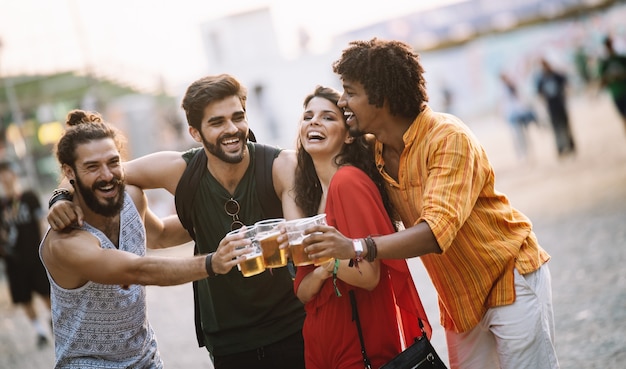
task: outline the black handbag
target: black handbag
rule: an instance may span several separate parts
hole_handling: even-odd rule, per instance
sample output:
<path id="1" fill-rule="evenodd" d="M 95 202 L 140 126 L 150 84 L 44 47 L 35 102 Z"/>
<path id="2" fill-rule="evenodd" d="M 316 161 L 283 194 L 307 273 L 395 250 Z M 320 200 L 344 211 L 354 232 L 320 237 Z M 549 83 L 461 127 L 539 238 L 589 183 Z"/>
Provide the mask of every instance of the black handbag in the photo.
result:
<path id="1" fill-rule="evenodd" d="M 381 369 L 427 368 L 446 369 L 447 368 L 422 330 L 423 336 L 416 338 L 414 343 L 395 357 L 390 361 L 381 367 Z M 421 328 L 422 326 L 421 320 L 419 320 L 420 326 Z"/>
<path id="2" fill-rule="evenodd" d="M 415 342 L 384 365 L 379 369 L 423 369 L 427 368 L 442 369 L 448 369 L 445 365 L 428 339 L 423 327 L 422 321 L 418 318 L 419 325 L 423 335 L 415 338 Z M 372 369 L 371 363 L 366 353 L 356 301 L 355 295 L 353 289 L 349 293 L 352 307 L 353 319 L 356 323 L 361 347 L 361 351 L 363 358 L 365 369 Z"/>

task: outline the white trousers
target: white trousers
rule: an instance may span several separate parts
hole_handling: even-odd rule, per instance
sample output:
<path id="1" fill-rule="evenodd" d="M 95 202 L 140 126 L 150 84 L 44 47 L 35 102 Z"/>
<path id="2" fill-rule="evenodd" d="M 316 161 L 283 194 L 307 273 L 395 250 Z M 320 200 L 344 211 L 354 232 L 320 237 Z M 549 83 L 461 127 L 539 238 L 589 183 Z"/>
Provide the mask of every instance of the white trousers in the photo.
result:
<path id="1" fill-rule="evenodd" d="M 446 337 L 451 369 L 552 369 L 559 368 L 554 342 L 554 323 L 552 303 L 551 278 L 547 262 L 536 271 L 522 276 L 514 269 L 516 298 L 513 304 L 489 309 L 478 325 L 470 331 L 462 333 L 446 331 Z"/>

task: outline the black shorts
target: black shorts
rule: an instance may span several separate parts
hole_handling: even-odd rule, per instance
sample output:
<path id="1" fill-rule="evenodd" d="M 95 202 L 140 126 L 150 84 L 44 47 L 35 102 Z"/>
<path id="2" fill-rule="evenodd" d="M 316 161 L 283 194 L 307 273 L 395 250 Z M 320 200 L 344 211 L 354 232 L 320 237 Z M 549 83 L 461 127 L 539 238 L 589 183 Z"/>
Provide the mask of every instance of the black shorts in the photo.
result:
<path id="1" fill-rule="evenodd" d="M 304 369 L 304 346 L 302 332 L 298 332 L 280 341 L 257 349 L 224 356 L 214 356 L 214 365 L 216 369 L 236 369 L 245 368 L 268 369 Z"/>
<path id="2" fill-rule="evenodd" d="M 10 257 L 5 258 L 6 264 L 6 269 L 10 290 L 12 300 L 14 304 L 23 303 L 27 303 L 31 301 L 33 292 L 36 292 L 43 296 L 50 296 L 50 284 L 45 270 L 39 258 L 35 260 L 16 260 Z"/>

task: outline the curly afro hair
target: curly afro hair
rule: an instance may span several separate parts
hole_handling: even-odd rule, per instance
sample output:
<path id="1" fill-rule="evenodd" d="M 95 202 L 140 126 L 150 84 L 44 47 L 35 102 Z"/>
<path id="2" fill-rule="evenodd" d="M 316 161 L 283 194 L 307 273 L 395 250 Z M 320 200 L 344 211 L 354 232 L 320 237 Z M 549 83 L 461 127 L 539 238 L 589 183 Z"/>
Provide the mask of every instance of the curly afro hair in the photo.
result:
<path id="1" fill-rule="evenodd" d="M 398 116 L 414 119 L 423 109 L 424 103 L 428 102 L 428 97 L 426 89 L 426 82 L 423 76 L 424 70 L 419 60 L 419 56 L 408 44 L 398 41 L 387 41 L 374 38 L 369 41 L 352 41 L 342 53 L 341 58 L 333 63 L 333 71 L 344 80 L 355 81 L 363 85 L 369 99 L 369 103 L 381 108 L 386 100 L 388 102 L 391 114 Z"/>

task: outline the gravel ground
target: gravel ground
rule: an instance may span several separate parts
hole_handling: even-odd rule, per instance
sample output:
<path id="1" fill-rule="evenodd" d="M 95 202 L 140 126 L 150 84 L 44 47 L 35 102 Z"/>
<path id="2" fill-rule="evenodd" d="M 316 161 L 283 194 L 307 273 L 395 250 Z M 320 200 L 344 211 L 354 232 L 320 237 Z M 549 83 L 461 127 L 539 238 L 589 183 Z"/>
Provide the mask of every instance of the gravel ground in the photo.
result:
<path id="1" fill-rule="evenodd" d="M 517 163 L 510 147 L 511 138 L 505 124 L 495 117 L 479 118 L 467 121 L 488 151 L 497 174 L 497 188 L 508 195 L 515 206 L 531 217 L 541 245 L 552 255 L 550 266 L 553 282 L 553 297 L 556 326 L 556 346 L 562 368 L 584 368 L 622 369 L 626 360 L 626 232 L 626 132 L 607 97 L 601 95 L 593 98 L 578 96 L 570 102 L 573 129 L 578 149 L 577 156 L 560 161 L 556 158 L 552 135 L 548 129 L 531 128 L 533 159 L 527 163 Z M 158 336 L 163 357 L 169 369 L 212 368 L 206 350 L 197 348 L 193 327 L 191 286 L 185 285 L 172 287 L 148 287 L 148 300 L 150 318 Z M 39 369 L 52 367 L 54 353 L 51 345 L 41 350 L 36 348 L 34 334 L 23 313 L 11 306 L 5 281 L 0 272 L 0 369 Z M 410 259 L 410 264 L 421 296 L 434 327 L 433 344 L 447 362 L 443 330 L 439 327 L 435 293 L 418 259 Z M 187 245 L 158 253 L 177 255 L 189 254 L 191 249 Z"/>

